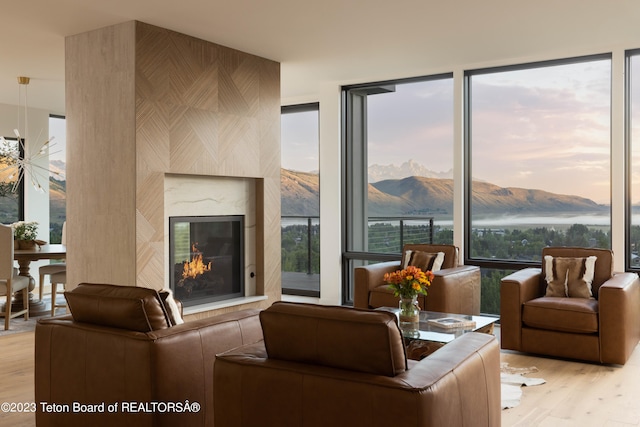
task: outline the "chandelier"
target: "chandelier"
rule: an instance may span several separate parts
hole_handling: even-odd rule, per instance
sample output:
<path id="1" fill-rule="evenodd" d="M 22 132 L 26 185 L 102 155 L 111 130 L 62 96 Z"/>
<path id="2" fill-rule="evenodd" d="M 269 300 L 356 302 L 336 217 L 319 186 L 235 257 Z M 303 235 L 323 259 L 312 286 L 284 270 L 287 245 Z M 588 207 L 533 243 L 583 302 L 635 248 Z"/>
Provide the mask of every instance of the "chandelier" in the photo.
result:
<path id="1" fill-rule="evenodd" d="M 8 181 L 12 182 L 11 191 L 15 193 L 23 180 L 29 180 L 36 190 L 44 192 L 41 181 L 48 182 L 49 174 L 60 175 L 55 171 L 51 171 L 48 166 L 49 155 L 54 153 L 50 151 L 54 137 L 51 137 L 40 143 L 32 143 L 29 138 L 27 88 L 30 81 L 30 77 L 18 77 L 18 126 L 14 130 L 17 140 L 17 145 L 13 150 L 8 141 L 0 135 L 0 175 L 7 175 Z M 21 116 L 22 102 L 24 101 L 24 111 Z M 20 132 L 21 124 L 23 128 L 23 133 Z M 36 141 L 40 139 L 41 131 Z"/>

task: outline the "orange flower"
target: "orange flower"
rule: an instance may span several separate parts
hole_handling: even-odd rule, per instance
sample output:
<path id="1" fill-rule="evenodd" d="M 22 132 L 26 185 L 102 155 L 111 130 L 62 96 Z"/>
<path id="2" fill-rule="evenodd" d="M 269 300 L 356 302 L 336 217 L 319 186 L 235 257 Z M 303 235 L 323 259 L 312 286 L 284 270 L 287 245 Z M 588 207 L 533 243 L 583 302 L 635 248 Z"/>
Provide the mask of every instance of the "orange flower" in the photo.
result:
<path id="1" fill-rule="evenodd" d="M 406 269 L 384 274 L 383 280 L 393 289 L 395 296 L 399 296 L 405 298 L 411 298 L 419 294 L 427 295 L 427 288 L 431 283 L 434 277 L 433 272 L 429 271 L 423 272 L 420 268 L 413 266 L 408 266 Z"/>

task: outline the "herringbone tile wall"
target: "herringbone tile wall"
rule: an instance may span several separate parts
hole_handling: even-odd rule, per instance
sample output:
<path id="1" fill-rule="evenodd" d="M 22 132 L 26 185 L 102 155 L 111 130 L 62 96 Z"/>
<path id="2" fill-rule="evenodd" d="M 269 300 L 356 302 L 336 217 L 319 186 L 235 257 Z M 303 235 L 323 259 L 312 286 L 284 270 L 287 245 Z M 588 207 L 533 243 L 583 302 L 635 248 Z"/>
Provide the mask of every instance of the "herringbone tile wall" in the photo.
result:
<path id="1" fill-rule="evenodd" d="M 270 297 L 262 304 L 267 305 L 280 297 L 280 65 L 276 62 L 141 22 L 129 22 L 66 38 L 68 143 L 69 159 L 69 217 L 68 248 L 70 269 L 75 265 L 74 282 L 92 281 L 162 288 L 166 282 L 164 193 L 166 175 L 228 177 L 255 180 L 257 293 Z"/>
<path id="2" fill-rule="evenodd" d="M 279 277 L 272 273 L 274 265 L 279 274 L 280 210 L 279 177 L 280 171 L 280 143 L 279 139 L 280 105 L 279 67 L 278 63 L 143 23 L 136 23 L 136 109 L 137 171 L 137 223 L 145 231 L 137 233 L 137 277 L 140 284 L 152 287 L 165 281 L 166 267 L 157 268 L 164 265 L 164 234 L 165 220 L 162 209 L 162 189 L 165 173 L 189 175 L 224 176 L 263 179 L 261 198 L 270 199 L 258 205 L 256 215 L 265 219 L 258 221 L 257 234 L 261 235 L 258 262 L 270 267 L 258 266 L 258 288 L 271 297 L 279 296 Z M 260 275 L 260 269 L 269 273 Z"/>

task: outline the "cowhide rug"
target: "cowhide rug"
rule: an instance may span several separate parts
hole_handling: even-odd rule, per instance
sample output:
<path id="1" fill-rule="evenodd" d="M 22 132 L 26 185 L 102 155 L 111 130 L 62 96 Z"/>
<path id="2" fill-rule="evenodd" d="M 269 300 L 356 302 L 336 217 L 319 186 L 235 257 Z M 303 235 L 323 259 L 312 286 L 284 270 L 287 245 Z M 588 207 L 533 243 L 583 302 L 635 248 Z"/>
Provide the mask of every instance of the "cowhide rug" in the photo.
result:
<path id="1" fill-rule="evenodd" d="M 522 386 L 531 386 L 544 384 L 545 380 L 541 378 L 532 378 L 524 377 L 525 374 L 538 372 L 538 369 L 534 365 L 533 367 L 519 368 L 509 367 L 507 362 L 503 362 L 501 365 L 501 392 L 502 408 L 506 409 L 515 407 L 519 405 L 522 397 Z"/>

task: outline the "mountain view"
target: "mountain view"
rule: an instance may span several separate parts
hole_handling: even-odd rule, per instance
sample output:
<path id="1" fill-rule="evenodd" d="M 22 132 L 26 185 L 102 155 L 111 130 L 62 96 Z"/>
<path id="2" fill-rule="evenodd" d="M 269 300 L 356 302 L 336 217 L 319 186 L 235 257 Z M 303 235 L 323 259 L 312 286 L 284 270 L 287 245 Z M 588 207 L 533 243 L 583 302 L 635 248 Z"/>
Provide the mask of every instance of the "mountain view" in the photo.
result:
<path id="1" fill-rule="evenodd" d="M 428 215 L 452 215 L 453 180 L 449 178 L 410 176 L 405 178 L 385 179 L 370 183 L 368 187 L 369 216 Z M 609 207 L 600 205 L 589 199 L 577 196 L 557 194 L 540 190 L 517 188 L 505 188 L 481 181 L 474 181 L 473 207 L 475 214 L 541 214 L 606 212 Z M 287 216 L 295 215 L 312 216 L 319 212 L 319 201 L 318 192 L 319 188 L 318 175 L 291 171 L 282 168 L 281 172 L 282 192 L 282 215 Z M 399 169 L 386 168 L 389 173 L 397 173 Z M 379 176 L 385 176 L 379 172 L 374 172 Z"/>
<path id="2" fill-rule="evenodd" d="M 415 176 L 433 178 L 444 178 L 453 179 L 453 171 L 451 170 L 444 172 L 434 172 L 411 159 L 399 166 L 393 165 L 380 165 L 376 164 L 372 165 L 368 168 L 368 182 L 372 183 L 385 180 L 394 179 L 401 179 Z"/>

